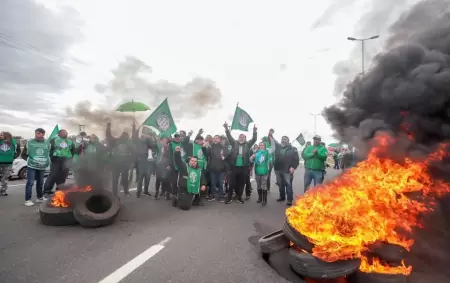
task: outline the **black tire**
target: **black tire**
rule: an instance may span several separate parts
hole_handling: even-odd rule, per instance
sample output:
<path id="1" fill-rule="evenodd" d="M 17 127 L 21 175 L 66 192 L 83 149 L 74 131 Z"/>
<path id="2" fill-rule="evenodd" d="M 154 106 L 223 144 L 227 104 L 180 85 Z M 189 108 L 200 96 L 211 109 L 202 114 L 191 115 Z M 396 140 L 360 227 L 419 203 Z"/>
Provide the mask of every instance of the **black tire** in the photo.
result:
<path id="1" fill-rule="evenodd" d="M 327 262 L 323 261 L 315 257 L 311 254 L 303 252 L 293 248 L 289 248 L 290 261 L 290 265 L 294 272 L 302 276 L 315 279 L 334 279 L 346 276 L 358 270 L 361 262 L 360 259 L 344 260 L 346 261 Z M 366 283 L 368 283 L 364 281 L 357 281 Z"/>
<path id="2" fill-rule="evenodd" d="M 183 210 L 189 210 L 193 207 L 192 206 L 194 195 L 190 193 L 186 192 L 180 192 L 178 195 L 178 200 L 177 204 L 180 209 Z"/>
<path id="3" fill-rule="evenodd" d="M 276 231 L 271 233 L 267 235 L 266 235 L 259 239 L 259 245 L 262 253 L 265 254 L 269 254 L 289 247 L 290 242 L 289 240 L 284 234 L 283 230 L 278 230 Z"/>
<path id="4" fill-rule="evenodd" d="M 389 264 L 399 265 L 405 258 L 408 252 L 406 249 L 398 245 L 395 245 L 383 242 L 377 242 L 369 246 L 369 250 L 368 253 L 369 257 L 376 257 Z"/>
<path id="5" fill-rule="evenodd" d="M 68 226 L 75 225 L 78 223 L 74 216 L 72 208 L 55 207 L 47 205 L 49 201 L 44 201 L 39 208 L 40 220 L 43 225 L 52 226 Z"/>
<path id="6" fill-rule="evenodd" d="M 19 172 L 18 175 L 18 177 L 21 179 L 27 179 L 27 167 L 22 168 Z"/>
<path id="7" fill-rule="evenodd" d="M 117 217 L 120 211 L 120 199 L 112 194 L 113 193 L 103 190 L 100 190 L 77 194 L 77 200 L 74 204 L 73 210 L 75 218 L 82 227 L 91 228 L 96 228 L 111 225 Z"/>
<path id="8" fill-rule="evenodd" d="M 298 247 L 310 253 L 312 252 L 314 245 L 310 242 L 309 241 L 306 236 L 303 235 L 294 229 L 289 223 L 287 219 L 286 219 L 283 225 L 282 229 L 284 233 L 285 236 Z"/>
<path id="9" fill-rule="evenodd" d="M 358 272 L 355 274 L 356 282 L 373 283 L 407 283 L 408 281 L 408 277 L 404 275 L 389 274 L 369 273 Z"/>
<path id="10" fill-rule="evenodd" d="M 280 276 L 284 278 L 288 281 L 294 283 L 306 283 L 300 276 L 295 273 L 289 265 L 289 249 L 283 249 L 281 250 L 262 257 L 270 267 L 277 272 Z"/>

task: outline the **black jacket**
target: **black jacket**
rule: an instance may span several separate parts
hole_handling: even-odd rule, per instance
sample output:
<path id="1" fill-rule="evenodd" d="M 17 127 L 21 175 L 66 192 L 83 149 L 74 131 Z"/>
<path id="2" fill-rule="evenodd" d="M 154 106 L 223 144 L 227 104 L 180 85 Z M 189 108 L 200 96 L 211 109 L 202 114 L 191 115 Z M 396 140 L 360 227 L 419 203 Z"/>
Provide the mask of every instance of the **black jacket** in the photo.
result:
<path id="1" fill-rule="evenodd" d="M 299 156 L 298 152 L 296 148 L 289 144 L 284 147 L 284 148 L 277 142 L 274 144 L 276 145 L 275 150 L 274 171 L 281 171 L 287 173 L 291 167 L 295 169 L 298 167 L 299 163 Z"/>
<path id="2" fill-rule="evenodd" d="M 252 139 L 243 143 L 242 145 L 236 140 L 232 137 L 230 131 L 226 129 L 226 135 L 232 147 L 229 157 L 229 159 L 230 165 L 234 166 L 235 165 L 239 150 L 239 146 L 243 146 L 243 150 L 242 154 L 244 163 L 244 166 L 249 166 L 250 162 L 249 160 L 251 156 L 251 150 L 254 143 L 256 142 L 257 138 L 257 133 L 255 130 L 253 133 Z"/>
<path id="3" fill-rule="evenodd" d="M 208 157 L 208 171 L 213 172 L 226 172 L 227 168 L 227 159 L 229 154 L 228 149 L 228 148 L 219 143 L 214 145 L 214 143 L 207 149 L 208 153 L 207 155 Z M 224 160 L 222 160 L 222 155 L 224 158 Z"/>
<path id="4" fill-rule="evenodd" d="M 184 192 L 187 190 L 188 170 L 187 166 L 189 166 L 187 163 L 182 160 L 180 152 L 174 152 L 174 161 L 177 166 L 179 169 L 178 182 L 179 190 L 180 190 Z M 200 186 L 207 185 L 206 179 L 205 178 L 204 173 L 203 171 L 201 175 Z"/>

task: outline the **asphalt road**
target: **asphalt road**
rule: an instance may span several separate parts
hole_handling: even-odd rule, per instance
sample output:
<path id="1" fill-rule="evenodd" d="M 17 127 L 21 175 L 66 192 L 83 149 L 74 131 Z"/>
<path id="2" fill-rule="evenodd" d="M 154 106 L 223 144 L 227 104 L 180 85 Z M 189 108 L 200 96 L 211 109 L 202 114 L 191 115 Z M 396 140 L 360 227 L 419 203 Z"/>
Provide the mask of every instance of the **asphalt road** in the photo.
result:
<path id="1" fill-rule="evenodd" d="M 97 229 L 86 229 L 79 227 L 48 227 L 39 223 L 38 206 L 24 207 L 24 181 L 11 181 L 8 197 L 0 197 L 0 281 L 6 283 L 34 282 L 43 283 L 63 282 L 68 283 L 106 283 L 127 282 L 140 283 L 144 282 L 163 283 L 189 282 L 202 283 L 231 283 L 286 282 L 263 261 L 254 246 L 249 243 L 249 238 L 258 234 L 255 228 L 255 223 L 267 233 L 280 228 L 284 217 L 285 204 L 276 202 L 278 188 L 273 183 L 267 207 L 256 204 L 256 196 L 244 204 L 233 203 L 228 205 L 216 202 L 206 202 L 204 207 L 196 207 L 189 211 L 184 211 L 171 207 L 170 201 L 149 198 L 121 197 L 123 206 L 118 222 L 111 226 Z M 303 169 L 299 168 L 294 177 L 294 192 L 298 195 L 303 193 Z M 337 171 L 329 169 L 327 180 L 336 175 Z"/>

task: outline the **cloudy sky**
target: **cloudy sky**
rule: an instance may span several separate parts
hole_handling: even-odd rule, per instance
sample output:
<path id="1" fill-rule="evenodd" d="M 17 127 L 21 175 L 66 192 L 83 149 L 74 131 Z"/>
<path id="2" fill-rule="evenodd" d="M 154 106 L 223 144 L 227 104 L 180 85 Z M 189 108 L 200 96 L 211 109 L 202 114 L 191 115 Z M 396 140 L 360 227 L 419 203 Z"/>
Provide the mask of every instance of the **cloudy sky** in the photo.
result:
<path id="1" fill-rule="evenodd" d="M 260 130 L 265 133 L 272 127 L 278 136 L 285 134 L 295 139 L 299 132 L 314 133 L 314 114 L 320 113 L 324 107 L 335 102 L 346 82 L 360 71 L 360 46 L 345 39 L 349 36 L 364 37 L 380 34 L 381 38 L 367 44 L 367 65 L 375 53 L 381 49 L 384 34 L 399 15 L 418 0 L 379 1 L 365 0 L 326 0 L 311 2 L 306 5 L 294 0 L 268 1 L 228 1 L 194 0 L 189 1 L 117 0 L 76 1 L 54 0 L 1 0 L 0 5 L 0 95 L 0 116 L 2 127 L 16 135 L 30 136 L 34 128 L 42 126 L 50 130 L 57 123 L 74 131 L 73 123 L 66 123 L 67 107 L 73 107 L 81 101 L 89 100 L 94 108 L 108 111 L 117 106 L 123 93 L 155 108 L 167 96 L 180 129 L 197 130 L 202 126 L 209 134 L 221 133 L 223 122 L 230 119 L 237 103 L 250 114 Z M 145 84 L 126 85 L 113 89 L 110 82 L 118 79 L 111 72 L 119 63 L 131 61 L 145 66 Z M 214 98 L 203 105 L 203 111 L 198 110 L 192 97 L 179 94 L 192 87 L 205 86 Z M 330 140 L 331 130 L 321 116 L 317 116 L 317 133 Z M 87 125 L 86 132 L 95 131 Z"/>

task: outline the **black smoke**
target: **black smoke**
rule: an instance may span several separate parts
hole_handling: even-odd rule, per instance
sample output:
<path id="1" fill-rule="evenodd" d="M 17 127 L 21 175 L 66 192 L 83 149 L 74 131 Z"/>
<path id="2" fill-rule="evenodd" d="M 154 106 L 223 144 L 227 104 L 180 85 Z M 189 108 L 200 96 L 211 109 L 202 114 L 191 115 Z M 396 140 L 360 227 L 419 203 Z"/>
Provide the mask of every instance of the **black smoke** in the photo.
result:
<path id="1" fill-rule="evenodd" d="M 340 101 L 336 104 L 324 110 L 324 116 L 332 127 L 337 137 L 362 149 L 368 149 L 371 139 L 380 132 L 386 132 L 398 138 L 398 142 L 395 146 L 396 151 L 414 157 L 431 151 L 440 143 L 450 141 L 450 0 L 427 0 L 419 3 L 401 17 L 390 29 L 391 34 L 386 43 L 386 50 L 375 57 L 365 76 L 357 76 L 346 88 Z M 424 219 L 424 228 L 415 231 L 415 243 L 406 262 L 413 265 L 413 272 L 409 282 L 450 282 L 450 271 L 445 263 L 450 261 L 450 246 L 447 241 L 450 234 L 450 198 L 437 200 L 435 211 Z M 449 163 L 445 160 L 430 169 L 435 178 L 447 180 L 450 176 Z M 408 134 L 415 139 L 407 139 Z"/>
<path id="2" fill-rule="evenodd" d="M 324 110 L 324 115 L 338 136 L 344 141 L 358 145 L 363 143 L 374 136 L 376 132 L 381 130 L 397 133 L 407 131 L 414 135 L 418 144 L 431 145 L 450 139 L 450 5 L 450 1 L 438 0 L 421 2 L 415 6 L 396 23 L 391 28 L 392 34 L 388 40 L 389 49 L 374 58 L 371 69 L 364 75 L 356 77 L 347 87 L 343 94 L 343 98 L 336 104 Z M 416 19 L 424 18 L 424 13 L 429 21 L 423 22 L 418 28 Z"/>

